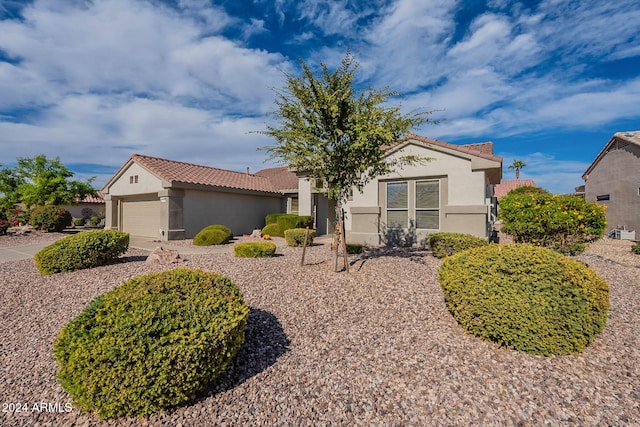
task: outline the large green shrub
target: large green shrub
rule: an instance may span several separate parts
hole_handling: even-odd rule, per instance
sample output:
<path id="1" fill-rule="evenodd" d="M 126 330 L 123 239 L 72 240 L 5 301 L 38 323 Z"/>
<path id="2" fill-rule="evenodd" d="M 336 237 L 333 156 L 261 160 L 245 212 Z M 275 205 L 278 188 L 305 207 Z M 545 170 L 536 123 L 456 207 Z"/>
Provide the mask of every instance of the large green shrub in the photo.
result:
<path id="1" fill-rule="evenodd" d="M 478 247 L 488 245 L 488 240 L 468 234 L 448 232 L 439 232 L 437 233 L 433 233 L 428 236 L 428 244 L 434 256 L 439 258 L 443 258 L 474 247 Z"/>
<path id="2" fill-rule="evenodd" d="M 272 243 L 268 242 L 245 242 L 243 243 L 239 243 L 234 246 L 234 256 L 244 258 L 251 258 L 274 257 L 276 250 L 276 245 Z"/>
<path id="3" fill-rule="evenodd" d="M 220 230 L 226 233 L 230 241 L 233 237 L 233 233 L 231 229 L 223 225 L 217 224 L 213 224 L 215 225 L 210 225 L 204 228 L 204 230 L 208 230 L 212 229 L 216 230 Z"/>
<path id="4" fill-rule="evenodd" d="M 191 400 L 200 392 L 206 390 L 218 375 L 227 368 L 244 341 L 244 335 L 249 311 L 237 286 L 228 278 L 209 272 L 180 268 L 133 278 L 92 301 L 88 308 L 61 330 L 54 345 L 54 354 L 59 367 L 57 376 L 62 386 L 72 397 L 75 406 L 88 411 L 96 411 L 100 417 L 147 415 Z"/>
<path id="5" fill-rule="evenodd" d="M 209 229 L 205 228 L 196 235 L 193 240 L 193 244 L 198 246 L 202 246 L 219 245 L 228 243 L 231 237 L 225 231 L 218 229 Z"/>
<path id="6" fill-rule="evenodd" d="M 35 254 L 35 265 L 42 275 L 48 275 L 60 272 L 69 272 L 109 264 L 113 262 L 121 255 L 127 251 L 129 243 L 129 234 L 112 230 L 91 230 L 68 236 L 56 241 Z"/>
<path id="7" fill-rule="evenodd" d="M 490 245 L 461 252 L 445 259 L 439 270 L 439 278 L 447 307 L 462 327 L 471 334 L 523 352 L 544 355 L 558 355 L 579 352 L 604 328 L 609 308 L 609 288 L 607 283 L 585 265 L 549 249 L 526 244 Z"/>
<path id="8" fill-rule="evenodd" d="M 581 197 L 568 195 L 562 196 L 545 193 L 527 192 L 519 193 L 513 190 L 500 200 L 499 217 L 503 223 L 501 231 L 512 236 L 515 242 L 522 243 L 529 243 L 550 248 L 566 254 L 574 254 L 582 252 L 586 247 L 586 243 L 596 240 L 604 235 L 606 224 L 605 207 L 593 202 L 587 202 Z"/>
<path id="9" fill-rule="evenodd" d="M 303 246 L 305 238 L 306 232 L 307 232 L 306 228 L 292 228 L 294 229 L 289 229 L 284 232 L 286 242 L 288 246 L 299 247 Z M 307 246 L 312 246 L 314 238 L 316 234 L 316 231 L 310 229 L 309 232 L 307 242 Z"/>
<path id="10" fill-rule="evenodd" d="M 284 232 L 289 229 L 296 228 L 305 228 L 308 226 L 313 229 L 313 216 L 301 216 L 294 214 L 273 213 L 267 215 L 265 218 L 265 222 L 266 226 L 277 224 L 278 226 L 277 231 L 274 227 L 269 229 L 270 231 L 276 230 L 277 233 L 265 233 L 274 236 L 285 237 Z M 263 230 L 263 235 L 265 234 Z"/>
<path id="11" fill-rule="evenodd" d="M 280 229 L 277 223 L 270 223 L 272 224 L 268 224 L 260 231 L 263 236 L 267 235 L 272 236 L 278 236 L 282 233 L 280 233 Z"/>
<path id="12" fill-rule="evenodd" d="M 58 232 L 63 230 L 72 224 L 72 215 L 66 210 L 58 206 L 47 205 L 33 208 L 30 213 L 29 224 L 36 229 L 52 232 L 54 231 Z"/>

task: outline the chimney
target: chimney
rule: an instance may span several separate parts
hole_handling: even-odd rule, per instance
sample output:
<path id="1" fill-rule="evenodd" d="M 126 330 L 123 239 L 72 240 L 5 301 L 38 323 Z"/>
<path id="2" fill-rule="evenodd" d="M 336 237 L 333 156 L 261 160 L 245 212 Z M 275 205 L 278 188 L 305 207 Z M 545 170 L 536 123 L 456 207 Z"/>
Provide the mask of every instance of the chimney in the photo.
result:
<path id="1" fill-rule="evenodd" d="M 250 169 L 247 165 L 246 170 L 246 175 L 250 175 Z"/>

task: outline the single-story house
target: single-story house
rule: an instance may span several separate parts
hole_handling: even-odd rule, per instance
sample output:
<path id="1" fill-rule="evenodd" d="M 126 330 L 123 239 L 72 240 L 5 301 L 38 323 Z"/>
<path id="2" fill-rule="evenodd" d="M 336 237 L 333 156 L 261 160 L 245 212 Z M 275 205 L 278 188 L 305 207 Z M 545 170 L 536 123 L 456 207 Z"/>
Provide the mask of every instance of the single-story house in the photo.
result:
<path id="1" fill-rule="evenodd" d="M 263 228 L 265 216 L 270 213 L 290 211 L 294 206 L 298 178 L 285 167 L 265 169 L 256 173 L 238 172 L 137 154 L 133 154 L 104 186 L 102 190 L 106 204 L 105 228 L 128 232 L 132 235 L 156 239 L 161 241 L 193 238 L 205 225 L 222 224 L 230 228 L 236 234 L 250 233 L 254 228 Z"/>
<path id="2" fill-rule="evenodd" d="M 78 201 L 78 203 L 74 205 L 64 205 L 63 208 L 69 211 L 74 218 L 83 218 L 87 219 L 93 216 L 97 216 L 103 218 L 105 214 L 105 204 L 104 195 L 101 191 L 97 191 L 95 196 L 88 195 L 83 199 Z"/>
<path id="3" fill-rule="evenodd" d="M 596 202 L 607 206 L 606 214 L 608 231 L 618 228 L 622 228 L 640 233 L 640 131 L 616 132 L 581 176 L 585 182 L 585 199 L 589 202 Z"/>
<path id="4" fill-rule="evenodd" d="M 408 155 L 431 158 L 430 162 L 405 167 L 385 176 L 381 176 L 367 184 L 361 193 L 356 190 L 344 204 L 347 241 L 375 245 L 386 243 L 389 231 L 414 233 L 419 242 L 429 233 L 440 231 L 454 231 L 488 238 L 491 233 L 495 209 L 494 186 L 500 182 L 502 174 L 502 158 L 493 154 L 493 142 L 461 145 L 456 145 L 424 137 L 411 133 L 398 145 L 389 150 L 386 155 L 391 159 Z M 332 232 L 335 215 L 335 204 L 324 196 L 313 181 L 299 173 L 298 199 L 299 197 L 299 215 L 313 215 L 319 234 Z"/>

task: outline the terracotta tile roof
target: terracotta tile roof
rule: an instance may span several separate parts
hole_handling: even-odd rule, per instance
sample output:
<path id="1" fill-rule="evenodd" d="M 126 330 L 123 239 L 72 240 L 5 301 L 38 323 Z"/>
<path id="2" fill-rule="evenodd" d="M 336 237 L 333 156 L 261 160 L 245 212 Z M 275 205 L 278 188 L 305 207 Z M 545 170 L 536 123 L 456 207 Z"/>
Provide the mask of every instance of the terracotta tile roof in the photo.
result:
<path id="1" fill-rule="evenodd" d="M 277 190 L 281 191 L 294 189 L 297 190 L 298 186 L 298 178 L 296 174 L 290 171 L 288 166 L 281 166 L 283 167 L 266 168 L 255 173 L 255 175 L 267 178 Z"/>
<path id="2" fill-rule="evenodd" d="M 500 162 L 502 161 L 502 157 L 493 155 L 493 142 L 485 142 L 461 145 L 457 145 L 418 135 L 410 132 L 404 139 L 404 141 L 412 139 L 422 142 L 439 146 L 461 152 L 465 152 L 487 159 Z"/>
<path id="3" fill-rule="evenodd" d="M 212 167 L 165 159 L 137 154 L 133 154 L 130 159 L 135 161 L 164 180 L 173 183 L 173 182 L 211 186 L 264 192 L 277 193 L 277 188 L 270 182 L 268 178 L 247 173 L 231 171 Z"/>
<path id="4" fill-rule="evenodd" d="M 96 196 L 87 195 L 85 198 L 79 201 L 81 203 L 105 203 L 104 196 L 104 194 L 99 190 L 96 191 Z"/>
<path id="5" fill-rule="evenodd" d="M 499 200 L 504 196 L 510 191 L 523 186 L 529 186 L 536 187 L 536 182 L 532 179 L 521 179 L 519 180 L 503 180 L 498 184 L 494 185 L 494 194 Z"/>

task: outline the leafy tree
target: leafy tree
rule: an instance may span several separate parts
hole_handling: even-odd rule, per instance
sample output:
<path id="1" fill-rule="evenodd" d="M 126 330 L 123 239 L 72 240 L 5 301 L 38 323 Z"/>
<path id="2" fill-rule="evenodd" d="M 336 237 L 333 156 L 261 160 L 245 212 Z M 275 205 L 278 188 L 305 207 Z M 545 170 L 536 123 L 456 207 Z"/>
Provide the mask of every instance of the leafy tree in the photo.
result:
<path id="1" fill-rule="evenodd" d="M 345 200 L 354 187 L 360 190 L 375 177 L 392 172 L 395 168 L 427 160 L 414 156 L 407 156 L 391 159 L 385 156 L 386 151 L 401 142 L 400 140 L 411 128 L 435 121 L 428 117 L 431 112 L 401 114 L 399 106 L 383 106 L 389 99 L 400 95 L 386 87 L 379 90 L 371 87 L 359 88 L 355 86 L 356 71 L 359 65 L 352 54 L 348 51 L 340 66 L 332 73 L 325 64 L 321 63 L 321 75 L 316 76 L 305 62 L 301 60 L 302 72 L 300 76 L 285 74 L 287 84 L 285 89 L 275 90 L 277 110 L 273 113 L 278 122 L 274 125 L 267 125 L 267 130 L 258 132 L 275 138 L 275 145 L 265 148 L 271 159 L 281 159 L 293 169 L 307 174 L 310 179 L 325 183 L 324 193 L 331 199 L 338 201 L 339 222 L 336 230 L 341 233 L 344 253 L 344 233 L 340 200 Z M 334 238 L 335 255 L 334 262 L 337 266 L 337 244 Z"/>
<path id="2" fill-rule="evenodd" d="M 18 165 L 12 169 L 5 168 L 0 171 L 0 191 L 2 195 L 0 203 L 3 207 L 12 208 L 15 203 L 23 203 L 28 207 L 37 206 L 74 204 L 88 195 L 95 195 L 96 193 L 91 184 L 93 177 L 85 182 L 71 179 L 74 173 L 65 167 L 58 158 L 48 159 L 43 155 L 39 155 L 32 158 L 18 158 Z"/>
<path id="3" fill-rule="evenodd" d="M 516 175 L 516 179 L 518 180 L 520 175 L 520 170 L 526 166 L 526 163 L 522 160 L 514 160 L 513 162 L 508 168 L 512 170 L 515 170 Z"/>

